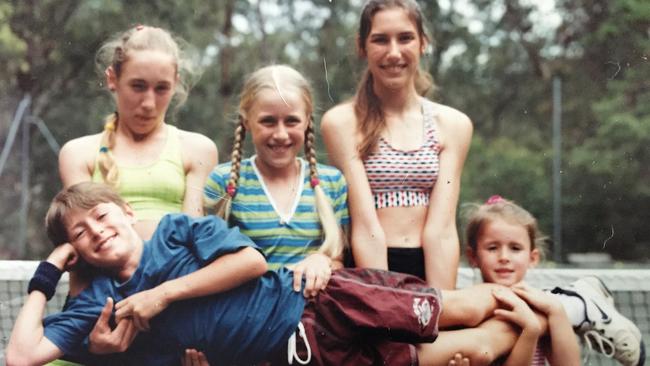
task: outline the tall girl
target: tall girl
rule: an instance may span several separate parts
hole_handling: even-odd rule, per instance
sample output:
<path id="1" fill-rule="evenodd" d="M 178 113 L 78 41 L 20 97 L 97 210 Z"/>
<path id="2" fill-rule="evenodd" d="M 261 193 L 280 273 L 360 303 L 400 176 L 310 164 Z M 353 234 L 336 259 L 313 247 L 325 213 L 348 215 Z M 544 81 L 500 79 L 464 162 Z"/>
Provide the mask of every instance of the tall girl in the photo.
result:
<path id="1" fill-rule="evenodd" d="M 352 228 L 352 252 L 357 266 L 386 269 L 413 274 L 427 280 L 428 285 L 454 289 L 460 252 L 455 220 L 461 174 L 472 135 L 472 123 L 466 115 L 450 107 L 435 103 L 423 97 L 432 86 L 431 79 L 419 67 L 420 59 L 429 45 L 429 39 L 424 30 L 422 13 L 415 0 L 370 0 L 363 6 L 357 38 L 358 54 L 368 63 L 354 98 L 327 111 L 322 120 L 322 133 L 332 163 L 342 170 L 349 184 L 349 204 Z"/>

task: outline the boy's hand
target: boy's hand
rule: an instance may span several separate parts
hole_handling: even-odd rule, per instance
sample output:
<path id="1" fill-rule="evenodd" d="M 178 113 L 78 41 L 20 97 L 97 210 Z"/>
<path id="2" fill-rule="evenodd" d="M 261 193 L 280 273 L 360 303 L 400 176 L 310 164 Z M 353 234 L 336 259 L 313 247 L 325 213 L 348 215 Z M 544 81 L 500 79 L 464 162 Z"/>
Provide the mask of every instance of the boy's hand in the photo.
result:
<path id="1" fill-rule="evenodd" d="M 493 291 L 493 295 L 499 303 L 504 305 L 504 308 L 499 308 L 494 311 L 495 316 L 497 316 L 505 320 L 512 322 L 531 334 L 538 336 L 542 333 L 542 327 L 536 315 L 526 302 L 515 294 L 509 291 L 499 290 Z"/>
<path id="2" fill-rule="evenodd" d="M 165 309 L 169 304 L 165 296 L 165 292 L 161 286 L 134 294 L 118 302 L 115 307 L 116 311 L 116 320 L 118 323 L 123 319 L 131 317 L 135 326 L 138 331 L 147 331 L 150 329 L 149 324 L 149 320 L 157 315 Z"/>
<path id="3" fill-rule="evenodd" d="M 318 292 L 326 287 L 331 275 L 331 259 L 324 254 L 316 253 L 307 257 L 302 261 L 296 264 L 292 268 L 294 275 L 294 291 L 298 292 L 301 290 L 302 278 L 305 277 L 305 282 L 304 297 L 310 297 L 315 296 Z"/>
<path id="4" fill-rule="evenodd" d="M 181 360 L 181 366 L 210 366 L 204 353 L 203 353 L 194 349 L 186 349 L 185 353 Z"/>
<path id="5" fill-rule="evenodd" d="M 138 333 L 133 323 L 132 319 L 126 318 L 118 322 L 117 326 L 114 330 L 110 328 L 109 321 L 113 308 L 114 302 L 112 298 L 107 298 L 107 301 L 94 327 L 89 336 L 89 352 L 100 355 L 126 351 Z"/>
<path id="6" fill-rule="evenodd" d="M 63 271 L 67 271 L 78 261 L 79 257 L 76 251 L 72 245 L 68 243 L 64 243 L 56 247 L 47 258 L 47 261 L 54 265 L 58 268 Z"/>

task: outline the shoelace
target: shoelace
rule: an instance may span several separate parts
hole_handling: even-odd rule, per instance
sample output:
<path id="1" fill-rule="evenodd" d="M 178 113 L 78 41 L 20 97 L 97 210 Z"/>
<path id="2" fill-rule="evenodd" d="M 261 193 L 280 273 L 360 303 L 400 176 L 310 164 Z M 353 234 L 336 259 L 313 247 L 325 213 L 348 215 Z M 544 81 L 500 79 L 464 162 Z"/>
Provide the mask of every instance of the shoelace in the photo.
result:
<path id="1" fill-rule="evenodd" d="M 609 358 L 613 358 L 615 353 L 615 346 L 613 342 L 602 335 L 598 331 L 594 330 L 588 330 L 583 334 L 583 338 L 590 351 L 586 355 L 585 360 L 583 360 L 583 364 L 587 364 L 590 352 L 593 352 L 595 347 L 591 342 L 595 342 L 599 352 L 605 356 Z M 606 345 L 610 351 L 608 353 Z"/>
<path id="2" fill-rule="evenodd" d="M 303 324 L 300 321 L 298 324 L 298 330 L 291 335 L 288 341 L 288 364 L 292 366 L 294 358 L 299 364 L 304 365 L 310 363 L 311 359 L 311 350 L 306 334 Z M 296 338 L 296 332 L 303 339 L 307 353 L 306 360 L 301 360 L 297 353 Z"/>

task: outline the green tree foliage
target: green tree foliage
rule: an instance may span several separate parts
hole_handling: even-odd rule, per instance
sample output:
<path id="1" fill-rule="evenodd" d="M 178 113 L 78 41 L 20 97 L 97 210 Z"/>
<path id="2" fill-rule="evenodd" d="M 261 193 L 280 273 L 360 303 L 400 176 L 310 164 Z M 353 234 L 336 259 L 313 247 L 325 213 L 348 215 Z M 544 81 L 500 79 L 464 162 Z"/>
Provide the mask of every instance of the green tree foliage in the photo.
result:
<path id="1" fill-rule="evenodd" d="M 643 1 L 630 0 L 613 2 L 603 1 L 565 2 L 563 6 L 575 13 L 588 15 L 578 23 L 573 17 L 571 28 L 567 22 L 562 30 L 566 46 L 579 56 L 572 60 L 572 74 L 580 77 L 569 76 L 581 88 L 567 97 L 573 99 L 572 108 L 586 118 L 567 130 L 576 144 L 570 148 L 566 163 L 567 183 L 565 190 L 565 239 L 573 243 L 576 251 L 605 251 L 620 259 L 637 260 L 649 260 L 647 247 L 650 242 L 650 230 L 647 225 L 650 194 L 648 187 L 650 172 L 648 167 L 650 139 L 650 96 L 648 51 L 650 47 L 647 31 L 650 27 L 650 5 Z"/>
<path id="2" fill-rule="evenodd" d="M 563 81 L 563 251 L 606 251 L 616 258 L 649 260 L 646 247 L 650 241 L 646 213 L 650 204 L 648 157 L 650 122 L 648 45 L 650 7 L 645 0 L 558 0 L 551 14 L 540 15 L 536 2 L 517 0 L 472 0 L 462 7 L 455 2 L 420 1 L 434 45 L 425 54 L 421 64 L 433 75 L 437 85 L 435 99 L 467 113 L 476 125 L 474 139 L 464 172 L 461 202 L 481 202 L 493 194 L 501 194 L 526 206 L 539 218 L 545 232 L 552 232 L 551 77 L 560 76 Z M 316 100 L 315 121 L 330 107 L 352 96 L 364 62 L 356 54 L 355 33 L 362 0 L 347 1 L 307 0 L 229 0 L 208 2 L 199 0 L 41 0 L 0 0 L 0 139 L 5 143 L 11 120 L 20 100 L 28 94 L 33 98 L 29 113 L 42 119 L 60 144 L 79 136 L 100 131 L 103 117 L 115 109 L 92 57 L 101 43 L 113 34 L 139 23 L 165 27 L 192 45 L 188 49 L 203 75 L 191 92 L 187 104 L 168 118 L 177 126 L 205 134 L 218 143 L 221 161 L 227 161 L 237 114 L 237 94 L 246 75 L 264 64 L 289 63 L 306 74 L 313 84 Z M 30 183 L 25 187 L 21 180 L 20 135 L 0 179 L 1 190 L 0 257 L 34 258 L 48 251 L 41 224 L 44 210 L 60 186 L 56 158 L 35 125 L 30 125 Z M 13 243 L 19 231 L 21 192 L 29 192 L 27 248 L 17 248 Z M 320 160 L 328 159 L 322 148 Z"/>

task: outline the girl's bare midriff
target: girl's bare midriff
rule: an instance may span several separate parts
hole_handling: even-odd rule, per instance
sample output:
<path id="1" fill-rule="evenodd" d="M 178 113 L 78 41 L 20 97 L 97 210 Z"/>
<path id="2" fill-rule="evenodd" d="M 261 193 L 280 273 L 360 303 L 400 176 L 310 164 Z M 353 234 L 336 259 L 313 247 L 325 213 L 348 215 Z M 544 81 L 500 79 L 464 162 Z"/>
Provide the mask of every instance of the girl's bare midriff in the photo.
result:
<path id="1" fill-rule="evenodd" d="M 416 248 L 422 246 L 422 235 L 426 219 L 427 211 L 427 206 L 415 206 L 413 207 L 389 207 L 376 210 L 378 217 L 386 238 L 387 247 Z"/>

